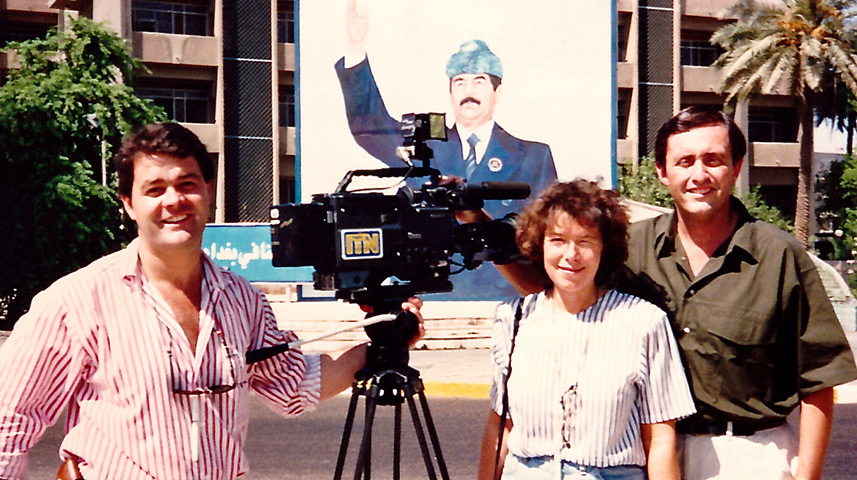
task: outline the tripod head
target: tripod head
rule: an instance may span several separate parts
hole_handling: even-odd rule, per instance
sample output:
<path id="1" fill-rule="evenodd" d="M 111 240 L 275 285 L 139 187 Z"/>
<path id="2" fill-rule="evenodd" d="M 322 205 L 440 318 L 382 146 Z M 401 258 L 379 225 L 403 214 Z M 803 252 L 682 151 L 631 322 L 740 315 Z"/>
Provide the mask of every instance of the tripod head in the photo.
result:
<path id="1" fill-rule="evenodd" d="M 366 366 L 356 373 L 335 471 L 334 480 L 341 479 L 358 398 L 363 395 L 366 399 L 365 420 L 362 440 L 356 465 L 354 479 L 369 478 L 369 471 L 372 430 L 376 405 L 395 406 L 394 446 L 394 478 L 399 478 L 401 427 L 401 405 L 406 402 L 410 411 L 429 480 L 437 480 L 427 442 L 414 397 L 418 397 L 441 475 L 443 480 L 450 480 L 443 458 L 438 437 L 432 421 L 419 372 L 408 366 L 410 342 L 419 334 L 419 321 L 416 315 L 406 310 L 402 310 L 403 299 L 412 296 L 414 292 L 407 292 L 403 295 L 383 296 L 378 290 L 365 292 L 374 296 L 371 301 L 355 302 L 372 308 L 368 317 L 388 312 L 396 317 L 391 320 L 367 325 L 363 328 L 371 341 L 366 354 Z"/>
<path id="2" fill-rule="evenodd" d="M 364 327 L 365 331 L 371 342 L 367 350 L 367 361 L 364 373 L 377 373 L 389 370 L 401 371 L 403 373 L 408 369 L 409 355 L 409 342 L 419 333 L 419 323 L 417 317 L 410 312 L 401 309 L 402 300 L 396 299 L 389 299 L 385 300 L 379 300 L 371 304 L 372 312 L 367 317 L 385 313 L 396 314 L 396 319 L 390 322 L 378 323 Z"/>

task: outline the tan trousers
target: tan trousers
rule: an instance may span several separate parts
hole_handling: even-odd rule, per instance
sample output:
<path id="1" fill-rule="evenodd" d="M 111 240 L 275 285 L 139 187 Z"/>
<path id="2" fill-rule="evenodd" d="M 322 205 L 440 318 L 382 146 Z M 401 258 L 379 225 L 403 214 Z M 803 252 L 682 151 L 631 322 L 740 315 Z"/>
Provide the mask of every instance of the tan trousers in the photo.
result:
<path id="1" fill-rule="evenodd" d="M 788 424 L 778 427 L 761 431 L 751 436 L 713 435 L 678 435 L 679 462 L 682 468 L 682 479 L 687 480 L 792 480 L 797 466 L 798 441 Z"/>

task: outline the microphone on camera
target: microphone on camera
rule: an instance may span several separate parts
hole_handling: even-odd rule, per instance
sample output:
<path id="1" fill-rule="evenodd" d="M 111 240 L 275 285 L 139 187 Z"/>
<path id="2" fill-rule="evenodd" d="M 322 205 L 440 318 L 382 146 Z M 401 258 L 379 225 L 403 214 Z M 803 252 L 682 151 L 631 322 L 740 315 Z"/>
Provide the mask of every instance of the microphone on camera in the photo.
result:
<path id="1" fill-rule="evenodd" d="M 465 184 L 465 197 L 470 198 L 478 198 L 491 200 L 514 199 L 526 199 L 530 194 L 531 190 L 529 184 L 522 182 L 507 182 L 483 181 L 483 182 L 472 184 L 469 183 Z"/>

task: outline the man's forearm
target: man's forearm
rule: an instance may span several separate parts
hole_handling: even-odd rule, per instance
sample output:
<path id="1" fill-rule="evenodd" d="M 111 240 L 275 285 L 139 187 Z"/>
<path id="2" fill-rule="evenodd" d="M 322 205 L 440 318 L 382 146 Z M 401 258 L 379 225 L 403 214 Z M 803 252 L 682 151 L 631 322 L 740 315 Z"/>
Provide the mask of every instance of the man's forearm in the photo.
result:
<path id="1" fill-rule="evenodd" d="M 368 344 L 364 343 L 353 347 L 335 356 L 328 354 L 321 354 L 321 385 L 320 400 L 325 400 L 343 391 L 350 386 L 353 382 L 355 374 L 365 365 L 366 359 L 366 349 Z"/>
<path id="2" fill-rule="evenodd" d="M 542 291 L 545 287 L 545 280 L 541 274 L 540 270 L 530 263 L 518 262 L 513 262 L 508 264 L 495 264 L 496 268 L 503 276 L 520 294 L 525 295 Z M 487 214 L 484 210 L 467 210 L 456 212 L 456 219 L 461 223 L 469 223 L 482 222 L 491 220 L 491 216 Z"/>
<path id="3" fill-rule="evenodd" d="M 517 291 L 523 295 L 540 292 L 545 289 L 544 279 L 539 269 L 537 269 L 533 263 L 514 262 L 503 265 L 494 264 L 497 269 L 504 277 Z"/>
<path id="4" fill-rule="evenodd" d="M 820 480 L 829 440 L 833 418 L 833 388 L 831 387 L 812 393 L 801 399 L 799 430 L 799 462 L 795 478 L 802 480 Z"/>

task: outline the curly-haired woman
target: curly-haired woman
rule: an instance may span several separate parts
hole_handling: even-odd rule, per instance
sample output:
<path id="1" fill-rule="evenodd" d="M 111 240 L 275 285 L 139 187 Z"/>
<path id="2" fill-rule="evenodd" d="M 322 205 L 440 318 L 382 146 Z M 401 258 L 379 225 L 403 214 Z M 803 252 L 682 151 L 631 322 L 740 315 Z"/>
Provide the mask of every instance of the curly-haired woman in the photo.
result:
<path id="1" fill-rule="evenodd" d="M 528 479 L 679 479 L 675 440 L 675 420 L 694 413 L 693 402 L 666 313 L 644 300 L 610 289 L 611 279 L 627 259 L 627 212 L 617 192 L 600 188 L 597 183 L 580 179 L 569 182 L 556 182 L 542 193 L 520 216 L 516 240 L 523 254 L 543 269 L 546 290 L 500 307 L 493 335 L 494 384 L 491 391 L 492 408 L 483 439 L 479 478 Z"/>

